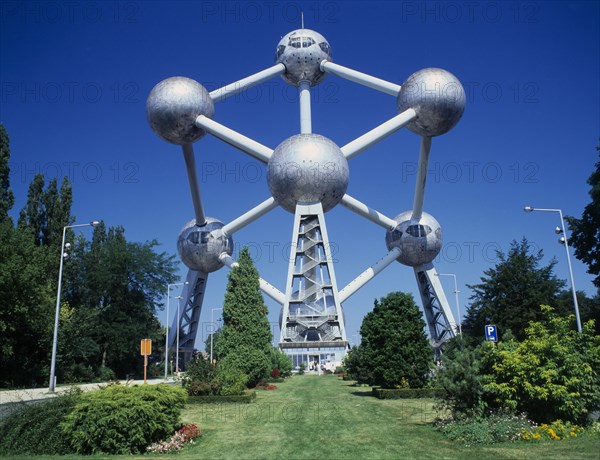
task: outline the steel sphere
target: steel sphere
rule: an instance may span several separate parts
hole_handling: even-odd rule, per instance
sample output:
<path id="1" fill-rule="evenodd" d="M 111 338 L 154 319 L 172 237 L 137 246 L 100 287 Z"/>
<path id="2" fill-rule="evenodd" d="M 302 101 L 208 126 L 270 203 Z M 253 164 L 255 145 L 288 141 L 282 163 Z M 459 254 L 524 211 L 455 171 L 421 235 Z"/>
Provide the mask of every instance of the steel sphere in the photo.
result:
<path id="1" fill-rule="evenodd" d="M 233 241 L 231 237 L 225 237 L 222 232 L 223 223 L 216 219 L 207 217 L 205 226 L 196 226 L 196 220 L 194 219 L 185 224 L 180 233 L 178 238 L 177 245 L 178 252 L 181 259 L 188 268 L 205 273 L 213 272 L 219 269 L 223 266 L 222 262 L 219 260 L 219 256 L 224 252 L 231 255 L 233 247 Z"/>
<path id="2" fill-rule="evenodd" d="M 330 140 L 320 135 L 314 134 L 298 134 L 287 139 L 276 147 L 267 167 L 267 182 L 272 195 L 280 206 L 294 214 L 297 203 L 304 204 L 321 202 L 324 213 L 336 206 L 345 194 L 349 180 L 349 170 L 347 160 L 337 145 Z"/>
<path id="3" fill-rule="evenodd" d="M 146 111 L 148 120 L 153 131 L 167 141 L 178 145 L 195 142 L 204 135 L 205 131 L 195 125 L 196 118 L 200 115 L 204 115 L 210 118 L 214 115 L 214 104 L 207 90 L 197 82 L 185 77 L 171 77 L 160 82 L 151 90 L 146 103 Z"/>
<path id="4" fill-rule="evenodd" d="M 401 255 L 396 259 L 401 263 L 408 266 L 414 267 L 429 263 L 433 261 L 440 251 L 442 246 L 442 233 L 440 225 L 434 217 L 424 212 L 423 211 L 421 219 L 411 219 L 412 211 L 407 211 L 397 215 L 394 220 L 399 224 L 392 230 L 387 232 L 385 239 L 388 250 L 398 247 L 401 251 Z"/>
<path id="5" fill-rule="evenodd" d="M 308 29 L 299 29 L 291 32 L 284 36 L 280 41 L 277 46 L 275 59 L 277 63 L 285 64 L 286 70 L 282 76 L 285 81 L 294 86 L 298 86 L 300 81 L 308 81 L 311 86 L 315 86 L 325 78 L 325 72 L 321 71 L 320 65 L 323 60 L 332 61 L 332 55 L 330 45 L 322 35 L 315 31 Z"/>
<path id="6" fill-rule="evenodd" d="M 429 137 L 438 136 L 451 130 L 458 122 L 462 116 L 465 108 L 466 99 L 463 87 L 459 80 L 452 74 L 445 70 L 437 68 L 428 68 L 417 71 L 405 81 L 397 98 L 397 110 L 402 112 L 410 108 L 414 109 L 418 117 L 408 124 L 408 128 L 416 134 Z"/>

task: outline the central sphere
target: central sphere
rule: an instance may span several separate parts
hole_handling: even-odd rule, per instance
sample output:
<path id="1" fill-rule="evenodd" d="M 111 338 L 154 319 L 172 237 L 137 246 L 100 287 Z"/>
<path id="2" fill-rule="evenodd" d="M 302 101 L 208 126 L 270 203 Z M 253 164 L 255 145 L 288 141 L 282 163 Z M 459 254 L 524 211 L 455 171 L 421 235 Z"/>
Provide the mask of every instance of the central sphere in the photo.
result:
<path id="1" fill-rule="evenodd" d="M 295 213 L 296 204 L 308 204 L 321 202 L 324 213 L 336 206 L 345 194 L 349 180 L 349 170 L 347 160 L 337 145 L 326 137 L 315 134 L 298 134 L 287 139 L 277 146 L 268 163 L 267 178 L 268 185 L 272 195 L 279 205 L 290 212 Z"/>
<path id="2" fill-rule="evenodd" d="M 275 59 L 277 63 L 282 63 L 286 67 L 286 71 L 282 76 L 284 80 L 294 86 L 298 86 L 300 81 L 308 81 L 311 87 L 319 83 L 324 79 L 326 74 L 321 70 L 320 65 L 323 60 L 332 61 L 331 49 L 328 42 L 322 35 L 315 31 L 308 29 L 298 29 L 289 33 L 282 38 L 277 46 Z"/>

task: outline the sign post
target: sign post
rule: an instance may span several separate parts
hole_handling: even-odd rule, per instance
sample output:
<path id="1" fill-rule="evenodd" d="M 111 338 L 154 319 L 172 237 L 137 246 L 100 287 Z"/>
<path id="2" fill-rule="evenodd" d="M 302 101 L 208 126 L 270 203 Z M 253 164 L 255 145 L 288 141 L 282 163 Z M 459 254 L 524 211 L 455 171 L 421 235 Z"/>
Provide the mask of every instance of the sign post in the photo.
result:
<path id="1" fill-rule="evenodd" d="M 494 325 L 487 325 L 484 327 L 485 331 L 485 337 L 486 341 L 497 342 L 498 340 L 497 327 Z"/>
<path id="2" fill-rule="evenodd" d="M 150 339 L 142 339 L 141 342 L 141 353 L 144 357 L 144 384 L 146 384 L 147 376 L 147 371 L 148 357 L 152 352 L 152 340 Z"/>

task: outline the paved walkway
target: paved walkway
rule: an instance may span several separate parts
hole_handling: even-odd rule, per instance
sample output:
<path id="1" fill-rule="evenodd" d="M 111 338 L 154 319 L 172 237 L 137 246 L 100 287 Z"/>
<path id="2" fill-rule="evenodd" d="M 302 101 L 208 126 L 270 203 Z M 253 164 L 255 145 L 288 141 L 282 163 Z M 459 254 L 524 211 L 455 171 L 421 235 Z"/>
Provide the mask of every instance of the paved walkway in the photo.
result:
<path id="1" fill-rule="evenodd" d="M 37 401 L 57 396 L 57 395 L 65 393 L 74 387 L 77 387 L 84 391 L 88 391 L 95 390 L 107 385 L 107 383 L 92 383 L 88 384 L 75 384 L 71 386 L 62 386 L 56 387 L 55 393 L 50 393 L 47 387 L 41 388 L 0 391 L 0 406 L 2 405 L 14 403 Z M 148 379 L 147 384 L 155 384 L 164 383 L 164 378 L 158 379 Z M 144 383 L 143 380 L 127 381 L 127 385 L 139 385 Z M 167 383 L 174 383 L 170 378 Z M 120 383 L 125 384 L 125 380 Z"/>

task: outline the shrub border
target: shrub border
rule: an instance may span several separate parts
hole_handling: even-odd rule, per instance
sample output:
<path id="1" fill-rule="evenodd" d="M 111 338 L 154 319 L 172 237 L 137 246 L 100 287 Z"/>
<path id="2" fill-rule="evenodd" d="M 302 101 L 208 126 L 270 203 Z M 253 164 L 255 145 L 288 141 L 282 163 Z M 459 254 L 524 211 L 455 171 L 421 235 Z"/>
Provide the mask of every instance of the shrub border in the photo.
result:
<path id="1" fill-rule="evenodd" d="M 200 404 L 223 403 L 242 403 L 249 404 L 252 400 L 256 398 L 256 392 L 253 390 L 247 390 L 244 394 L 240 395 L 218 395 L 196 396 L 188 396 L 187 403 L 190 404 Z"/>
<path id="2" fill-rule="evenodd" d="M 409 399 L 432 398 L 438 398 L 442 396 L 444 392 L 443 389 L 437 388 L 431 388 L 413 389 L 409 388 L 399 389 L 386 389 L 375 387 L 372 390 L 372 395 L 379 399 Z"/>

